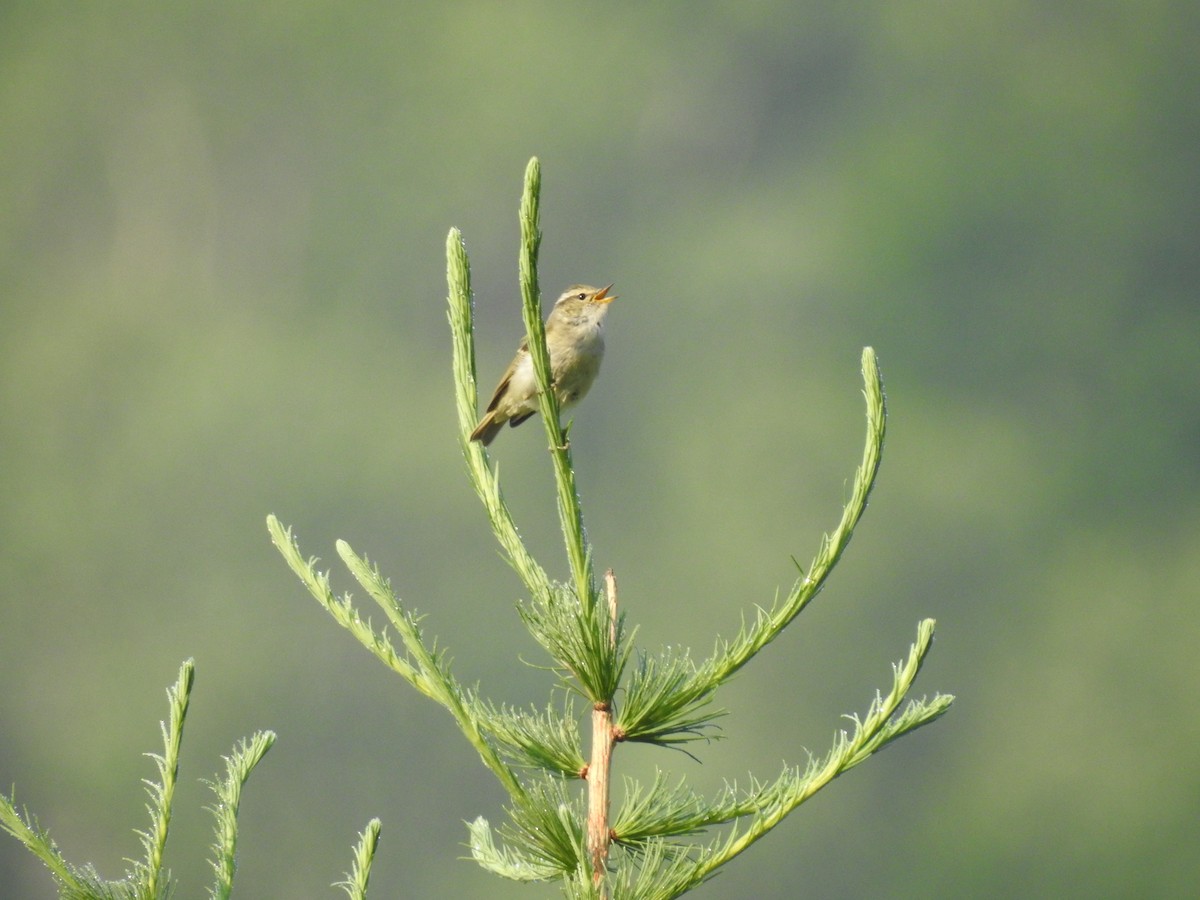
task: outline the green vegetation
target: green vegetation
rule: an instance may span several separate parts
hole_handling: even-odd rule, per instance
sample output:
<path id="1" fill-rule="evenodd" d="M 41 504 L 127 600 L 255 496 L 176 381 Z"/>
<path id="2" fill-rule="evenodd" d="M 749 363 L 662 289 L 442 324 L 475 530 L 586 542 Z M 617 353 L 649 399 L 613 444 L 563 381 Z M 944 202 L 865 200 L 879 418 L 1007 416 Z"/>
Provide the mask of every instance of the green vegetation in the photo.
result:
<path id="1" fill-rule="evenodd" d="M 528 166 L 521 209 L 521 289 L 525 326 L 539 382 L 541 413 L 557 485 L 558 509 L 572 578 L 566 584 L 553 581 L 524 545 L 483 445 L 470 441 L 478 406 L 470 268 L 460 233 L 452 229 L 447 244 L 449 295 L 460 442 L 472 481 L 499 543 L 530 596 L 519 611 L 532 636 L 550 656 L 567 698 L 562 706 L 526 711 L 497 705 L 455 680 L 444 654 L 420 630 L 418 616 L 405 609 L 379 571 L 340 540 L 337 553 L 394 628 L 403 650 L 359 612 L 349 595 L 336 597 L 327 575 L 305 560 L 290 533 L 272 515 L 268 522 L 275 544 L 315 598 L 379 660 L 445 709 L 509 795 L 508 822 L 498 830 L 502 843 L 482 816 L 470 824 L 472 856 L 487 870 L 515 881 L 555 881 L 569 897 L 672 898 L 700 885 L 825 785 L 895 739 L 944 714 L 954 698 L 943 695 L 902 705 L 933 639 L 933 620 L 922 621 L 907 661 L 895 667 L 895 682 L 886 697 L 878 695 L 851 735 L 840 732 L 827 756 L 786 768 L 773 783 L 751 777 L 748 790 L 728 781 L 716 800 L 705 800 L 683 782 L 669 786 L 666 774 L 656 770 L 651 787 L 626 778 L 624 800 L 610 818 L 610 792 L 615 748 L 631 741 L 669 748 L 711 738 L 723 710 L 714 705 L 716 691 L 782 632 L 820 591 L 847 544 L 866 505 L 880 462 L 886 420 L 882 387 L 872 350 L 862 353 L 869 426 L 863 459 L 838 528 L 825 538 L 807 573 L 802 571 L 786 598 L 758 611 L 733 640 L 718 638 L 713 656 L 697 664 L 688 653 L 665 648 L 655 655 L 633 645 L 618 607 L 616 579 L 609 569 L 602 589 L 593 571 L 593 551 L 586 539 L 570 444 L 559 418 L 541 312 L 537 259 L 540 242 L 540 165 L 535 158 Z M 581 697 L 591 711 L 591 754 L 585 756 L 573 697 Z M 706 843 L 696 840 L 717 826 L 733 825 Z M 572 780 L 584 783 L 574 795 L 569 789 Z"/>

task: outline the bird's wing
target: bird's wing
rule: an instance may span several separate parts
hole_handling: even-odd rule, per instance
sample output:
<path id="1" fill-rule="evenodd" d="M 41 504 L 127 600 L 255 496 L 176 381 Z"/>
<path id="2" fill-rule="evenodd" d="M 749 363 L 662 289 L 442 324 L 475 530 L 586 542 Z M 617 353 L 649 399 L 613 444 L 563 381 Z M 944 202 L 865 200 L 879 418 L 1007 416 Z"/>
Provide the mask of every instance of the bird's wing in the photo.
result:
<path id="1" fill-rule="evenodd" d="M 501 399 L 505 394 L 516 371 L 523 357 L 528 354 L 528 342 L 527 337 L 522 339 L 516 355 L 505 372 L 496 388 L 486 411 L 491 412 L 496 409 Z"/>

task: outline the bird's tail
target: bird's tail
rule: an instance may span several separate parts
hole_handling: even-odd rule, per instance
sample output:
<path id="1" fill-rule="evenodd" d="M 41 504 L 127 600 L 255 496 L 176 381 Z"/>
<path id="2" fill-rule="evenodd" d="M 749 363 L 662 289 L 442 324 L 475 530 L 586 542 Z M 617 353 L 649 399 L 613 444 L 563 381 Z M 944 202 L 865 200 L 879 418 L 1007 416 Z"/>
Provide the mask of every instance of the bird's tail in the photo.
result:
<path id="1" fill-rule="evenodd" d="M 504 421 L 496 421 L 495 410 L 488 412 L 479 423 L 470 436 L 470 441 L 480 441 L 484 446 L 488 446 L 504 426 Z"/>

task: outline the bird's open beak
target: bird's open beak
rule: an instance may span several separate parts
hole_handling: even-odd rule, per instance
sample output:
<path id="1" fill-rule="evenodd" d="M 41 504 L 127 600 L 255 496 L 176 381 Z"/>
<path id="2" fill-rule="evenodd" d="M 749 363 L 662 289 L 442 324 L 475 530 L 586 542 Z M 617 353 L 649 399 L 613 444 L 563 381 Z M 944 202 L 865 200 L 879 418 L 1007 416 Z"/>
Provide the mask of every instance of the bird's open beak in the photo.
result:
<path id="1" fill-rule="evenodd" d="M 599 291 L 594 298 L 593 302 L 605 304 L 609 303 L 618 298 L 616 295 L 608 295 L 608 291 L 614 286 L 611 283 Z"/>

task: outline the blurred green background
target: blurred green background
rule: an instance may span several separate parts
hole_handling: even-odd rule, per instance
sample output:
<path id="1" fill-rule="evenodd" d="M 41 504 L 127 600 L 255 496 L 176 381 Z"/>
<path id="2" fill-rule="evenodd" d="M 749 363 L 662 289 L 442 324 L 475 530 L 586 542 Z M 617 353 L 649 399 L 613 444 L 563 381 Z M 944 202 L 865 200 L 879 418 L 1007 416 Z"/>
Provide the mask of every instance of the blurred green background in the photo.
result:
<path id="1" fill-rule="evenodd" d="M 501 701 L 543 702 L 550 682 L 513 610 L 521 586 L 499 557 L 456 448 L 444 283 L 446 230 L 463 229 L 475 273 L 481 389 L 489 392 L 518 340 L 516 207 L 527 158 L 543 160 L 542 289 L 616 281 L 606 368 L 572 431 L 579 481 L 598 564 L 616 568 L 624 606 L 644 645 L 685 644 L 701 654 L 792 577 L 836 520 L 862 443 L 859 350 L 876 347 L 890 398 L 890 433 L 877 493 L 846 558 L 822 597 L 724 693 L 726 740 L 686 756 L 625 747 L 616 764 L 642 774 L 658 764 L 706 789 L 825 751 L 842 713 L 864 710 L 926 615 L 938 619 L 938 643 L 917 689 L 958 694 L 950 714 L 834 784 L 697 894 L 697 898 L 1191 896 L 1200 882 L 1198 592 L 1200 585 L 1200 302 L 1200 6 L 1194 3 L 742 3 L 3 4 L 0 25 L 0 781 L 37 815 L 70 859 L 119 876 L 145 822 L 141 787 L 180 661 L 194 655 L 198 668 L 168 860 L 186 898 L 208 889 L 209 779 L 238 737 L 269 727 L 280 737 L 245 789 L 236 897 L 331 897 L 368 818 L 383 818 L 374 897 L 554 897 L 557 889 L 505 884 L 464 860 L 467 819 L 501 820 L 502 796 L 442 712 L 371 660 L 306 594 L 269 543 L 263 517 L 273 511 L 350 587 L 332 546 L 341 537 L 376 561 L 453 656 L 456 675 Z M 553 572 L 564 572 L 541 428 L 506 432 L 494 447 L 522 532 Z M 8 897 L 54 897 L 42 865 L 8 837 L 0 841 L 0 886 Z"/>

